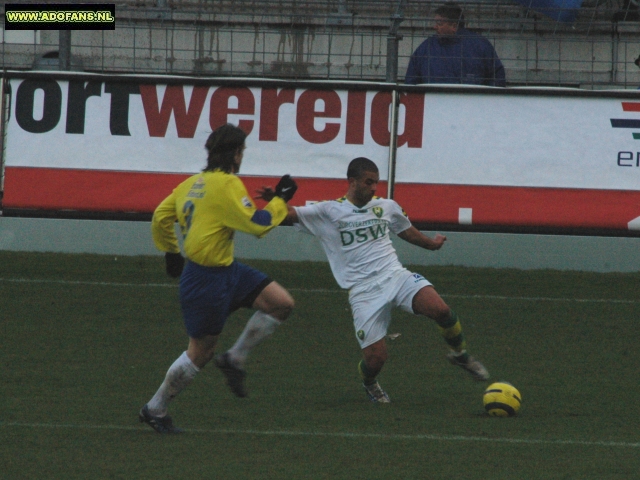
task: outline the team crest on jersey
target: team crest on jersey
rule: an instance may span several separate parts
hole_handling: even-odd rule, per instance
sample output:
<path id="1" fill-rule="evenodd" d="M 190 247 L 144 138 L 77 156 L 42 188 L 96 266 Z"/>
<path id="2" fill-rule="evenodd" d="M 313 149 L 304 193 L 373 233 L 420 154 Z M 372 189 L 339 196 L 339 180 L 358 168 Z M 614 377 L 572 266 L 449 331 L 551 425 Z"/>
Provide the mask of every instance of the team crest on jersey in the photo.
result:
<path id="1" fill-rule="evenodd" d="M 242 204 L 247 208 L 251 208 L 252 206 L 252 204 L 249 198 L 245 196 L 241 199 Z"/>
<path id="2" fill-rule="evenodd" d="M 365 334 L 363 330 L 358 330 L 356 334 L 357 336 L 360 340 L 364 340 Z"/>
<path id="3" fill-rule="evenodd" d="M 383 214 L 384 213 L 382 208 L 377 206 L 372 208 L 372 212 L 379 218 L 381 218 Z"/>

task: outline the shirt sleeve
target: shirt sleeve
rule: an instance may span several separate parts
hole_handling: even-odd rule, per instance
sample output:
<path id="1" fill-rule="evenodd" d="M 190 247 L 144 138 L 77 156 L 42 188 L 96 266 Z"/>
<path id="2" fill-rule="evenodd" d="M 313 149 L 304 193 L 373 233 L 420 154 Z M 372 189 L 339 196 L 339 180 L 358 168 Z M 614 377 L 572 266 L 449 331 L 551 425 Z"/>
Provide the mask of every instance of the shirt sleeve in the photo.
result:
<path id="1" fill-rule="evenodd" d="M 405 211 L 394 201 L 392 201 L 392 207 L 391 212 L 392 212 L 390 224 L 390 229 L 393 233 L 397 234 L 402 232 L 406 230 L 412 226 L 411 222 L 408 217 Z"/>
<path id="2" fill-rule="evenodd" d="M 179 253 L 180 249 L 178 243 L 174 225 L 177 219 L 176 210 L 175 190 L 159 204 L 154 212 L 151 223 L 152 237 L 154 244 L 159 250 L 164 252 Z"/>
<path id="3" fill-rule="evenodd" d="M 294 224 L 295 228 L 301 232 L 313 235 L 317 235 L 323 220 L 325 202 L 321 202 L 310 205 L 298 207 L 294 207 L 298 217 L 298 223 Z"/>
<path id="4" fill-rule="evenodd" d="M 266 205 L 264 209 L 257 209 L 241 180 L 235 176 L 231 176 L 227 186 L 227 192 L 225 210 L 225 223 L 227 227 L 260 237 L 261 237 L 277 226 L 286 218 L 288 211 L 286 203 L 281 197 L 275 197 Z"/>

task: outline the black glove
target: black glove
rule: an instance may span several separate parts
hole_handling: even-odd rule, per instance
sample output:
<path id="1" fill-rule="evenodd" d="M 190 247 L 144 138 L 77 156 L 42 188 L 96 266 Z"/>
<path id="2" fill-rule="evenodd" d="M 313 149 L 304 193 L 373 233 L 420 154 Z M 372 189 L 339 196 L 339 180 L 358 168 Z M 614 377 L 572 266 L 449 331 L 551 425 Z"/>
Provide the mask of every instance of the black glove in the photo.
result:
<path id="1" fill-rule="evenodd" d="M 293 197 L 298 187 L 296 183 L 289 174 L 285 174 L 280 180 L 276 187 L 275 191 L 275 195 L 280 197 L 286 202 L 290 201 Z"/>
<path id="2" fill-rule="evenodd" d="M 184 266 L 185 261 L 180 253 L 174 253 L 167 252 L 165 255 L 166 271 L 168 275 L 174 278 L 178 278 L 181 274 Z"/>

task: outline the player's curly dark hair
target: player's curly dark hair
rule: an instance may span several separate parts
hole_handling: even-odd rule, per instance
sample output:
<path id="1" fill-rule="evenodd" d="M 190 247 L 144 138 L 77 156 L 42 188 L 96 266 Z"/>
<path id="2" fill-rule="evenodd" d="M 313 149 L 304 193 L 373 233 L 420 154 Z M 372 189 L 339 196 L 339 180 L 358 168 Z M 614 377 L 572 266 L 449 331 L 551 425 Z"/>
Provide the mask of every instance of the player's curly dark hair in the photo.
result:
<path id="1" fill-rule="evenodd" d="M 376 164 L 371 160 L 365 157 L 357 157 L 350 162 L 348 167 L 347 174 L 347 178 L 353 178 L 357 179 L 361 178 L 364 172 L 371 172 L 378 173 L 378 168 Z"/>
<path id="2" fill-rule="evenodd" d="M 235 163 L 235 157 L 239 151 L 243 148 L 247 136 L 243 130 L 236 126 L 231 124 L 226 124 L 221 126 L 210 134 L 205 144 L 205 147 L 208 153 L 207 161 L 207 165 L 204 171 L 211 171 L 219 169 L 228 173 L 234 173 Z"/>

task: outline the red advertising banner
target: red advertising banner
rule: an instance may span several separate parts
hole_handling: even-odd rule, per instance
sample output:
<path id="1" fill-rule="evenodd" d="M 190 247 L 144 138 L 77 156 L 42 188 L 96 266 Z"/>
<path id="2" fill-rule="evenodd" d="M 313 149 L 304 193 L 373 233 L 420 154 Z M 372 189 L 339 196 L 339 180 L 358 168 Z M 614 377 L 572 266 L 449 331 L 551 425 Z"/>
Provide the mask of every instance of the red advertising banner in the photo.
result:
<path id="1" fill-rule="evenodd" d="M 295 177 L 300 185 L 294 204 L 340 197 L 346 190 L 346 168 L 352 157 L 367 156 L 379 165 L 382 181 L 378 194 L 385 197 L 389 166 L 391 89 L 390 85 L 179 79 L 70 75 L 57 77 L 16 73 L 9 79 L 11 108 L 6 128 L 3 211 L 7 214 L 47 212 L 62 216 L 105 213 L 149 215 L 157 205 L 182 179 L 203 169 L 206 159 L 204 144 L 210 132 L 227 121 L 238 125 L 249 134 L 241 174 L 250 192 L 264 185 L 273 184 L 286 172 Z M 609 94 L 603 93 L 505 89 L 401 87 L 399 91 L 398 133 L 393 195 L 416 225 L 428 228 L 498 231 L 552 231 L 576 233 L 640 234 L 640 97 L 636 92 Z"/>

